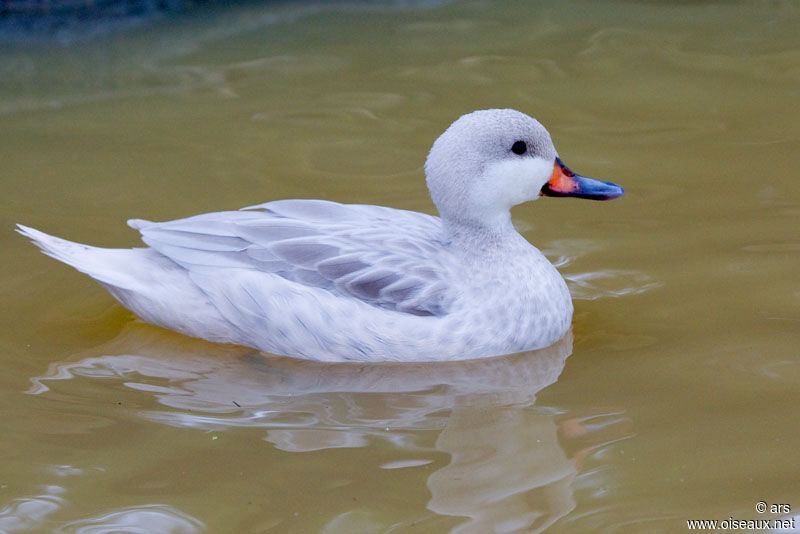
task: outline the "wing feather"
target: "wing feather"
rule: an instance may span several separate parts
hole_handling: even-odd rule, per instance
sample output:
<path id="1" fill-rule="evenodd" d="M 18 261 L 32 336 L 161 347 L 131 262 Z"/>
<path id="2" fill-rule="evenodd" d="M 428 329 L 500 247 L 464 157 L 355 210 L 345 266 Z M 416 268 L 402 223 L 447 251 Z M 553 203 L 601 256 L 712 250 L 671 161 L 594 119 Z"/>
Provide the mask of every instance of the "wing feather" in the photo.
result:
<path id="1" fill-rule="evenodd" d="M 386 287 L 399 280 L 402 276 L 395 271 L 383 268 L 370 269 L 348 281 L 345 285 L 347 292 L 366 300 L 376 301 L 380 300 L 382 290 Z"/>
<path id="2" fill-rule="evenodd" d="M 324 277 L 329 280 L 333 281 L 361 270 L 370 267 L 370 264 L 361 260 L 359 255 L 355 254 L 346 254 L 324 260 L 317 265 L 317 271 Z"/>
<path id="3" fill-rule="evenodd" d="M 307 237 L 319 235 L 319 230 L 315 229 L 314 226 L 303 222 L 282 219 L 266 218 L 262 215 L 261 219 L 253 220 L 245 220 L 238 223 L 235 228 L 239 237 L 253 243 L 267 245 L 280 240 Z"/>
<path id="4" fill-rule="evenodd" d="M 188 231 L 155 227 L 148 230 L 148 239 L 187 248 L 200 248 L 211 251 L 240 251 L 248 247 L 251 243 L 239 237 L 226 235 L 217 235 L 193 231 Z"/>
<path id="5" fill-rule="evenodd" d="M 196 280 L 208 279 L 208 267 L 247 269 L 273 274 L 316 289 L 353 297 L 382 308 L 418 315 L 445 315 L 452 298 L 452 292 L 442 268 L 441 247 L 430 241 L 441 233 L 440 219 L 425 214 L 376 206 L 340 204 L 321 200 L 282 200 L 250 207 L 240 211 L 212 213 L 163 223 L 136 220 L 129 223 L 141 232 L 143 242 L 197 275 Z M 221 291 L 216 283 L 214 295 Z"/>
<path id="6" fill-rule="evenodd" d="M 314 269 L 322 261 L 340 255 L 340 248 L 329 244 L 321 243 L 316 239 L 312 238 L 305 238 L 303 239 L 298 239 L 279 241 L 272 244 L 270 248 L 276 255 L 290 264 L 301 267 Z"/>

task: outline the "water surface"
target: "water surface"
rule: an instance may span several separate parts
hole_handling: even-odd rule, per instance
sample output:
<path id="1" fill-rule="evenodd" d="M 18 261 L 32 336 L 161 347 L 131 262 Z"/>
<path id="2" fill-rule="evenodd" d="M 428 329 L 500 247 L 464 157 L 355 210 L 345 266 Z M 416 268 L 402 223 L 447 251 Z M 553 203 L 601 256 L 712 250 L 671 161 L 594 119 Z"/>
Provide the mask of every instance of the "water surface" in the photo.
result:
<path id="1" fill-rule="evenodd" d="M 3 318 L 0 334 L 0 453 L 0 532 L 515 532 L 684 532 L 687 519 L 767 518 L 754 510 L 756 501 L 790 504 L 790 517 L 800 511 L 798 407 L 800 403 L 800 187 L 798 181 L 800 54 L 800 10 L 794 2 L 575 2 L 487 2 L 346 4 L 268 3 L 198 11 L 90 39 L 5 45 L 0 50 L 0 161 Z M 10 229 L 15 221 L 100 246 L 136 246 L 138 236 L 123 224 L 130 217 L 162 220 L 289 197 L 312 197 L 435 212 L 424 186 L 422 163 L 433 139 L 461 113 L 485 107 L 514 107 L 535 116 L 549 128 L 562 159 L 576 171 L 625 185 L 628 195 L 611 203 L 548 198 L 513 210 L 516 225 L 557 264 L 571 286 L 576 309 L 571 336 L 544 351 L 475 362 L 429 366 L 318 365 L 190 339 L 142 324 L 88 278 L 43 256 Z"/>

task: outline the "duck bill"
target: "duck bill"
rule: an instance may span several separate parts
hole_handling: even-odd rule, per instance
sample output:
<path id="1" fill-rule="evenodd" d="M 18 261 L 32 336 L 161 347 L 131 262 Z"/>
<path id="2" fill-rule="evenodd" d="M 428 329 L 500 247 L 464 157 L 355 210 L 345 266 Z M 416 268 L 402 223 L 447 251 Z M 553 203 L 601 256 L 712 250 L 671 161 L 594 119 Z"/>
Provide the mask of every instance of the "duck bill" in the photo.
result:
<path id="1" fill-rule="evenodd" d="M 560 159 L 556 157 L 553 172 L 550 180 L 542 187 L 540 194 L 544 196 L 563 197 L 573 197 L 597 200 L 609 200 L 622 196 L 625 192 L 622 187 L 610 182 L 606 182 L 582 176 L 571 171 Z"/>

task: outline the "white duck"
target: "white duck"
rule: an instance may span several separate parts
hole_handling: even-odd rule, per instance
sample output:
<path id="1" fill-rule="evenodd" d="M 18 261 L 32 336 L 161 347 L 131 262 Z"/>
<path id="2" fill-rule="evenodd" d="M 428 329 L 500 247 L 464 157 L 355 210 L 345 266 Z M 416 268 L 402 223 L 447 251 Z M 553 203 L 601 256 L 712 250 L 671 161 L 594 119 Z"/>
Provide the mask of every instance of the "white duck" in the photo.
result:
<path id="1" fill-rule="evenodd" d="M 426 161 L 427 186 L 441 217 L 371 205 L 342 204 L 320 200 L 279 200 L 236 211 L 212 213 L 161 223 L 135 219 L 127 223 L 140 231 L 148 248 L 104 249 L 70 242 L 18 224 L 18 228 L 47 254 L 93 277 L 127 308 L 149 323 L 207 340 L 244 345 L 281 355 L 324 361 L 443 361 L 493 356 L 545 347 L 560 339 L 570 327 L 573 308 L 566 284 L 552 264 L 517 232 L 511 222 L 510 207 L 545 195 L 609 200 L 624 194 L 622 187 L 576 175 L 560 162 L 547 130 L 533 118 L 510 109 L 480 110 L 460 117 L 435 141 Z"/>

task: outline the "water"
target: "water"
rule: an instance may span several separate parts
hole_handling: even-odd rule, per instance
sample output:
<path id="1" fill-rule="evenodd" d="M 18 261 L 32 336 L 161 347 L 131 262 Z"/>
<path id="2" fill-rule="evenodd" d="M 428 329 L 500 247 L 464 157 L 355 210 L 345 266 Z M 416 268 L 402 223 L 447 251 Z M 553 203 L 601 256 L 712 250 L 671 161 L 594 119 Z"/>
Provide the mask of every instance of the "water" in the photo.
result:
<path id="1" fill-rule="evenodd" d="M 3 318 L 0 334 L 0 454 L 0 532 L 685 532 L 687 519 L 762 519 L 797 515 L 800 312 L 800 190 L 796 178 L 799 138 L 800 10 L 794 2 L 573 2 L 558 3 L 484 2 L 360 4 L 263 3 L 200 11 L 85 40 L 7 44 L 0 51 L 0 161 Z M 289 197 L 316 197 L 434 212 L 422 179 L 422 163 L 432 141 L 454 118 L 470 110 L 495 106 L 514 107 L 537 117 L 549 128 L 563 160 L 579 173 L 620 183 L 629 193 L 610 203 L 548 198 L 514 210 L 515 222 L 527 238 L 547 253 L 569 281 L 576 306 L 572 336 L 546 351 L 478 362 L 429 366 L 317 365 L 189 339 L 140 323 L 88 278 L 43 256 L 10 229 L 18 221 L 71 239 L 104 246 L 136 246 L 138 237 L 124 223 L 130 216 L 162 220 Z M 775 515 L 754 510 L 761 500 L 790 507 Z"/>

